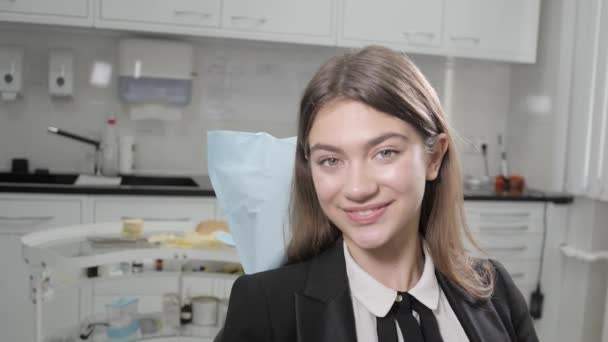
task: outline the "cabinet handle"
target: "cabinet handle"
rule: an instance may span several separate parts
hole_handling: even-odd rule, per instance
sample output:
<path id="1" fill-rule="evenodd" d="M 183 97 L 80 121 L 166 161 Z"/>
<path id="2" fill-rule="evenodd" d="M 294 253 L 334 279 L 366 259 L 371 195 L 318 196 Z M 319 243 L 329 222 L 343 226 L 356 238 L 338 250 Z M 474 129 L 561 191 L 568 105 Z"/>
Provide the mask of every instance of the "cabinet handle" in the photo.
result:
<path id="1" fill-rule="evenodd" d="M 202 18 L 200 19 L 206 19 L 212 17 L 212 14 L 210 13 L 201 12 L 182 10 L 177 10 L 173 12 L 175 16 L 198 16 Z"/>
<path id="2" fill-rule="evenodd" d="M 402 34 L 408 38 L 411 36 L 424 36 L 429 38 L 430 39 L 434 39 L 435 35 L 435 33 L 429 32 L 410 31 L 409 31 L 406 31 Z"/>
<path id="3" fill-rule="evenodd" d="M 530 213 L 529 212 L 509 213 L 494 213 L 482 212 L 481 214 L 480 212 L 480 217 L 488 219 L 504 218 L 509 219 L 525 219 L 530 217 Z"/>
<path id="4" fill-rule="evenodd" d="M 501 232 L 521 232 L 529 230 L 529 226 L 525 225 L 521 225 L 523 226 L 481 226 L 478 228 L 482 231 Z"/>
<path id="5" fill-rule="evenodd" d="M 476 37 L 468 36 L 451 36 L 450 38 L 453 42 L 457 42 L 468 41 L 473 43 L 477 46 L 480 42 L 480 38 Z"/>
<path id="6" fill-rule="evenodd" d="M 515 273 L 510 273 L 510 276 L 513 278 L 523 278 L 525 277 L 525 273 L 523 272 L 513 272 Z"/>
<path id="7" fill-rule="evenodd" d="M 248 21 L 257 22 L 258 25 L 260 25 L 265 23 L 269 20 L 266 18 L 260 18 L 245 16 L 231 16 L 231 20 L 234 22 L 235 21 Z"/>
<path id="8" fill-rule="evenodd" d="M 49 221 L 54 219 L 56 217 L 52 216 L 28 216 L 16 217 L 0 216 L 0 221 L 20 222 L 25 221 Z"/>
<path id="9" fill-rule="evenodd" d="M 170 218 L 152 217 L 136 217 L 122 216 L 121 219 L 122 220 L 137 219 L 141 219 L 145 221 L 158 222 L 186 222 L 191 221 L 191 218 L 187 217 Z"/>
<path id="10" fill-rule="evenodd" d="M 503 252 L 522 252 L 527 250 L 527 246 L 523 245 L 519 246 L 507 247 L 501 246 L 497 246 L 486 247 L 484 248 L 488 251 Z"/>

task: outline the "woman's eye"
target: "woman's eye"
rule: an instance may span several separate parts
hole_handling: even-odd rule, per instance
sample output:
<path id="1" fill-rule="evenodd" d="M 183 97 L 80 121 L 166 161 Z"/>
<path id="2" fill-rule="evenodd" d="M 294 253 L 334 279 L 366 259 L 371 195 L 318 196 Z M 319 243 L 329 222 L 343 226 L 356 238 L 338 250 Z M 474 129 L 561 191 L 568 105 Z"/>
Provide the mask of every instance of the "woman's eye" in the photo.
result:
<path id="1" fill-rule="evenodd" d="M 399 153 L 398 152 L 398 151 L 390 149 L 386 149 L 379 152 L 378 152 L 377 156 L 381 159 L 388 159 L 392 158 Z"/>
<path id="2" fill-rule="evenodd" d="M 326 158 L 319 161 L 318 164 L 322 166 L 333 167 L 337 166 L 339 162 L 340 161 L 336 158 L 330 157 L 332 158 Z"/>

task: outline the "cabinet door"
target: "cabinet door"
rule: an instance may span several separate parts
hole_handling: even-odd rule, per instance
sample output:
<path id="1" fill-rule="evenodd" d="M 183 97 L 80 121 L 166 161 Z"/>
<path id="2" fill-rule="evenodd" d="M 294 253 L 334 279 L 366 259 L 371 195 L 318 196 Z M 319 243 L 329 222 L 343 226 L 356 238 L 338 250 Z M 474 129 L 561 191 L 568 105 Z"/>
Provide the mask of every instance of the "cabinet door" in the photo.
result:
<path id="1" fill-rule="evenodd" d="M 486 56 L 524 62 L 535 62 L 540 6 L 540 0 L 450 0 L 446 2 L 445 14 L 444 37 L 448 54 L 453 54 L 459 56 L 482 57 Z"/>
<path id="2" fill-rule="evenodd" d="M 223 0 L 222 27 L 227 29 L 256 32 L 294 34 L 313 36 L 330 36 L 332 31 L 333 1 L 326 0 Z"/>
<path id="3" fill-rule="evenodd" d="M 19 195 L 18 197 L 0 197 L 0 250 L 2 254 L 0 261 L 0 295 L 0 331 L 2 331 L 2 340 L 32 342 L 34 338 L 34 307 L 30 298 L 30 291 L 29 272 L 22 255 L 21 236 L 33 231 L 81 223 L 81 210 L 82 204 L 80 200 L 74 200 L 25 198 Z M 52 300 L 43 306 L 43 332 L 47 334 L 59 329 L 77 324 L 79 320 L 78 290 L 71 289 L 66 291 L 58 290 Z"/>
<path id="4" fill-rule="evenodd" d="M 602 5 L 602 1 L 598 0 L 581 1 L 577 6 L 575 32 L 572 77 L 570 113 L 566 178 L 566 190 L 576 195 L 581 195 L 596 199 L 608 200 L 608 121 L 608 20 L 608 6 Z"/>
<path id="5" fill-rule="evenodd" d="M 215 27 L 219 26 L 220 18 L 220 0 L 175 0 L 171 1 L 157 0 L 130 0 L 126 2 L 121 0 L 101 0 L 99 15 L 101 21 L 115 21 L 132 24 L 133 28 L 137 28 L 142 24 L 154 24 L 174 26 Z"/>
<path id="6" fill-rule="evenodd" d="M 441 27 L 443 15 L 443 0 L 384 0 L 378 1 L 356 0 L 343 0 L 343 29 L 342 38 L 350 40 L 359 40 L 365 42 L 384 42 L 408 45 L 439 46 L 441 42 Z"/>
<path id="7" fill-rule="evenodd" d="M 199 221 L 214 219 L 216 210 L 215 203 L 215 198 L 184 198 L 150 197 L 113 197 L 94 199 L 94 222 L 101 222 L 118 221 L 129 218 L 140 218 L 146 221 L 156 221 L 191 222 L 195 223 Z"/>
<path id="8" fill-rule="evenodd" d="M 92 23 L 90 12 L 90 0 L 57 0 L 49 1 L 27 0 L 2 0 L 0 3 L 0 21 L 12 21 L 66 25 L 91 25 Z"/>

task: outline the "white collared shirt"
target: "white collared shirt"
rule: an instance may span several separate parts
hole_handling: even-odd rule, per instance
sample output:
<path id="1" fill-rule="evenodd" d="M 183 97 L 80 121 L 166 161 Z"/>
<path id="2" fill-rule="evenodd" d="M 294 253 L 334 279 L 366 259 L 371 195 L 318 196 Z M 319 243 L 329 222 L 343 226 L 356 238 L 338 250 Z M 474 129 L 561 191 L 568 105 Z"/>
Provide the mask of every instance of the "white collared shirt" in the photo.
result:
<path id="1" fill-rule="evenodd" d="M 366 342 L 378 342 L 377 331 L 377 317 L 384 317 L 390 311 L 398 291 L 388 288 L 376 280 L 358 265 L 351 256 L 344 241 L 344 252 L 347 275 L 350 287 L 355 321 L 357 341 Z M 425 262 L 420 280 L 408 293 L 431 310 L 435 316 L 444 342 L 469 342 L 464 330 L 439 285 L 436 277 L 434 265 L 431 257 L 427 250 L 426 242 L 424 244 Z M 404 338 L 395 320 L 399 342 L 404 342 Z M 417 313 L 413 312 L 415 317 L 419 320 Z"/>

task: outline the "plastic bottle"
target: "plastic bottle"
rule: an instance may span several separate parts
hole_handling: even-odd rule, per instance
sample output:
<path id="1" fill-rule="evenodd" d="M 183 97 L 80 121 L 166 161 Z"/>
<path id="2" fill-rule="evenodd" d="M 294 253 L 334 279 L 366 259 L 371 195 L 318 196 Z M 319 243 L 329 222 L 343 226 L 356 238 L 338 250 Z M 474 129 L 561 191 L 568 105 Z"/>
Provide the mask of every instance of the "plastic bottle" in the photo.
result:
<path id="1" fill-rule="evenodd" d="M 117 121 L 114 114 L 112 114 L 106 123 L 102 140 L 102 153 L 103 157 L 102 164 L 102 174 L 105 176 L 116 176 L 118 173 L 118 136 Z"/>

